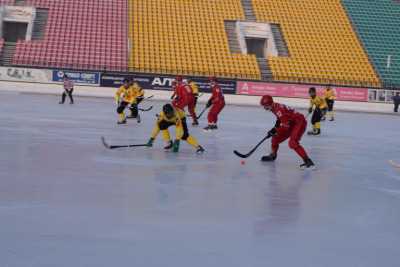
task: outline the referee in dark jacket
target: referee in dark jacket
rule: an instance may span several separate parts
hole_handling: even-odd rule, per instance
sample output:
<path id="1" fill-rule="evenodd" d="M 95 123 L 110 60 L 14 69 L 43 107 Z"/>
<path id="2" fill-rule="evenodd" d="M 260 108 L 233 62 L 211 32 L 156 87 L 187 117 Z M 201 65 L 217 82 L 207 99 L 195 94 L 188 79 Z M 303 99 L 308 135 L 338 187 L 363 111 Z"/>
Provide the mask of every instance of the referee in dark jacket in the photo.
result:
<path id="1" fill-rule="evenodd" d="M 398 110 L 400 103 L 400 92 L 397 92 L 395 96 L 393 96 L 394 110 L 394 112 L 398 112 Z"/>

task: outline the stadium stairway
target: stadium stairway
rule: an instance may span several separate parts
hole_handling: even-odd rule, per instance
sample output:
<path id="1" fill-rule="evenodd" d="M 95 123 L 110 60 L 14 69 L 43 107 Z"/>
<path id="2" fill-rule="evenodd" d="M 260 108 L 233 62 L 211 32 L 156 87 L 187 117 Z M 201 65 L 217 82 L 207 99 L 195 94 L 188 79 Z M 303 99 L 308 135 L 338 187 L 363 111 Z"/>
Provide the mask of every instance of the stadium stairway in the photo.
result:
<path id="1" fill-rule="evenodd" d="M 5 42 L 3 46 L 3 47 L 0 60 L 0 65 L 4 66 L 8 66 L 12 65 L 12 61 L 15 53 L 16 45 L 17 44 L 13 43 Z"/>
<path id="2" fill-rule="evenodd" d="M 241 53 L 241 51 L 238 39 L 237 40 L 236 27 L 236 21 L 224 21 L 225 27 L 225 31 L 227 35 L 228 39 L 229 48 L 231 53 Z"/>
<path id="3" fill-rule="evenodd" d="M 246 22 L 247 21 L 256 21 L 256 17 L 254 13 L 252 1 L 250 0 L 241 0 L 242 5 L 245 15 Z"/>
<path id="4" fill-rule="evenodd" d="M 288 47 L 281 30 L 280 25 L 276 24 L 270 24 L 271 29 L 276 46 L 278 51 L 278 55 L 281 57 L 288 57 L 289 55 Z"/>
<path id="5" fill-rule="evenodd" d="M 49 10 L 47 9 L 41 8 L 37 8 L 36 11 L 36 18 L 35 18 L 33 30 L 32 35 L 32 40 L 42 40 L 44 37 L 46 26 L 48 18 L 48 14 Z"/>

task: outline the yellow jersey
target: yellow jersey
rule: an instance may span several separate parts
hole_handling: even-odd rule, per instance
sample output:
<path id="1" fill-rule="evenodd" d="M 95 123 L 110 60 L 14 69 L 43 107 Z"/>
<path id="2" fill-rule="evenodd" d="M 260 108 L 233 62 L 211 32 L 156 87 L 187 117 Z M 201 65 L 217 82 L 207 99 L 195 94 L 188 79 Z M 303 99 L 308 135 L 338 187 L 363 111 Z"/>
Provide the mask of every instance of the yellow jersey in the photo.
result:
<path id="1" fill-rule="evenodd" d="M 189 83 L 190 88 L 191 86 L 192 92 L 193 94 L 197 96 L 199 93 L 199 89 L 196 83 L 194 82 L 190 82 L 192 83 Z"/>
<path id="2" fill-rule="evenodd" d="M 324 98 L 328 100 L 334 100 L 336 99 L 335 92 L 333 89 L 330 89 L 326 88 L 324 92 Z"/>
<path id="3" fill-rule="evenodd" d="M 132 92 L 134 100 L 130 103 L 137 104 L 137 98 L 139 97 L 143 97 L 144 95 L 144 90 L 137 84 L 132 84 L 134 85 L 130 86 L 130 89 Z"/>
<path id="4" fill-rule="evenodd" d="M 126 88 L 125 86 L 121 86 L 117 91 L 115 95 L 115 99 L 117 102 L 121 101 L 121 100 L 125 102 L 132 103 L 135 101 L 136 101 L 135 94 L 132 89 L 131 87 Z"/>
<path id="5" fill-rule="evenodd" d="M 179 140 L 181 139 L 184 133 L 184 130 L 182 122 L 185 119 L 186 115 L 184 111 L 176 107 L 174 108 L 175 114 L 172 118 L 167 118 L 163 111 L 159 113 L 158 117 L 157 124 L 163 121 L 173 124 L 176 126 L 176 139 Z"/>
<path id="6" fill-rule="evenodd" d="M 313 97 L 315 98 L 310 98 L 310 108 L 313 108 L 315 105 L 315 108 L 322 109 L 328 108 L 327 107 L 327 105 L 325 99 L 321 97 L 317 96 Z"/>

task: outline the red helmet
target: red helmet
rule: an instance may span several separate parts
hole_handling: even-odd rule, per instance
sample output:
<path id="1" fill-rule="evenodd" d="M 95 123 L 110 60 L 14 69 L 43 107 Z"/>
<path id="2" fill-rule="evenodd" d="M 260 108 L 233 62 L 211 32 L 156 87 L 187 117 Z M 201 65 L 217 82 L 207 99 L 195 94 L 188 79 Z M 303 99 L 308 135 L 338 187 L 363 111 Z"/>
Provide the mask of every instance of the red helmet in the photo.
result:
<path id="1" fill-rule="evenodd" d="M 177 76 L 176 79 L 176 81 L 181 82 L 183 79 L 183 77 L 181 76 Z"/>
<path id="2" fill-rule="evenodd" d="M 275 102 L 273 102 L 273 98 L 269 95 L 265 95 L 261 98 L 260 105 L 265 107 L 266 106 L 273 106 L 271 105 Z"/>

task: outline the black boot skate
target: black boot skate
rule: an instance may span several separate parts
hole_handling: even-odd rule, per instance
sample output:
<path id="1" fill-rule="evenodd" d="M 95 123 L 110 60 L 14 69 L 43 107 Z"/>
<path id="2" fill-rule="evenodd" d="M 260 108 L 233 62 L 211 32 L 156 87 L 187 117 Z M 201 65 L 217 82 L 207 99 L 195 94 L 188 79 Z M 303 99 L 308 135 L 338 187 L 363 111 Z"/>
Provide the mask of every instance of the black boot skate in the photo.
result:
<path id="1" fill-rule="evenodd" d="M 260 159 L 262 160 L 260 161 L 267 162 L 275 161 L 277 157 L 277 155 L 272 153 L 269 155 L 264 156 Z"/>

